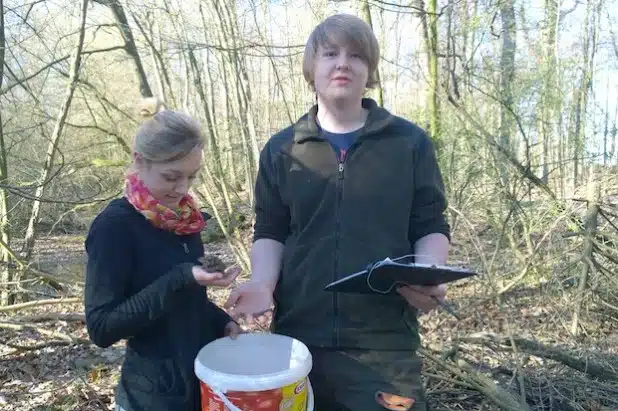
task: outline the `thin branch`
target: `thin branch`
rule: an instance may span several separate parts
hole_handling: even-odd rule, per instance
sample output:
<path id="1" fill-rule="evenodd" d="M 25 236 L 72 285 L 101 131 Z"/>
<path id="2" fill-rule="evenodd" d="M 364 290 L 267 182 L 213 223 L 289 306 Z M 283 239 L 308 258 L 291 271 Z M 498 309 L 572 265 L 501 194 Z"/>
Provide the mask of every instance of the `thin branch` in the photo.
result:
<path id="1" fill-rule="evenodd" d="M 65 341 L 72 344 L 75 343 L 86 344 L 91 345 L 91 341 L 71 336 L 67 334 L 57 332 L 38 327 L 28 324 L 18 324 L 10 322 L 0 322 L 0 329 L 7 329 L 17 331 L 33 331 L 39 334 L 54 338 Z"/>
<path id="2" fill-rule="evenodd" d="M 83 313 L 45 313 L 43 314 L 33 315 L 18 317 L 14 317 L 10 320 L 16 322 L 31 323 L 35 323 L 53 321 L 78 322 L 85 323 L 85 317 Z"/>
<path id="3" fill-rule="evenodd" d="M 545 345 L 541 343 L 523 338 L 515 337 L 513 338 L 519 349 L 535 356 L 550 359 L 556 361 L 590 376 L 601 380 L 618 382 L 618 371 L 615 370 L 599 362 L 592 361 L 588 358 L 579 358 L 559 348 Z M 489 333 L 480 333 L 471 336 L 459 338 L 459 341 L 464 342 L 481 344 L 507 351 L 512 350 L 509 338 Z"/>
<path id="4" fill-rule="evenodd" d="M 62 340 L 53 340 L 51 341 L 38 343 L 33 345 L 28 345 L 14 344 L 7 341 L 0 341 L 0 344 L 4 345 L 10 348 L 12 348 L 18 352 L 23 352 L 40 350 L 44 348 L 53 347 L 57 347 L 71 345 L 74 341 Z M 0 328 L 2 328 L 1 324 Z"/>
<path id="5" fill-rule="evenodd" d="M 6 242 L 0 238 L 0 245 L 8 254 L 12 261 L 9 265 L 15 264 L 17 267 L 12 268 L 19 268 L 43 280 L 55 289 L 60 291 L 64 289 L 60 283 L 65 281 L 50 273 L 35 269 L 27 264 L 18 256 L 16 252 L 12 250 Z M 0 307 L 0 313 L 2 310 Z"/>
<path id="6" fill-rule="evenodd" d="M 23 78 L 17 80 L 0 91 L 0 95 L 4 95 L 13 88 L 31 80 L 46 70 L 49 69 L 58 64 L 69 59 L 71 57 L 71 53 L 55 60 L 49 63 L 42 67 L 32 74 Z M 124 46 L 114 46 L 108 48 L 86 51 L 82 51 L 81 54 L 84 55 L 107 52 L 111 51 L 124 49 Z"/>
<path id="7" fill-rule="evenodd" d="M 81 298 L 75 297 L 70 298 L 61 298 L 55 299 L 39 300 L 31 301 L 23 303 L 0 307 L 0 313 L 18 311 L 23 309 L 39 307 L 47 305 L 69 304 L 81 302 Z"/>

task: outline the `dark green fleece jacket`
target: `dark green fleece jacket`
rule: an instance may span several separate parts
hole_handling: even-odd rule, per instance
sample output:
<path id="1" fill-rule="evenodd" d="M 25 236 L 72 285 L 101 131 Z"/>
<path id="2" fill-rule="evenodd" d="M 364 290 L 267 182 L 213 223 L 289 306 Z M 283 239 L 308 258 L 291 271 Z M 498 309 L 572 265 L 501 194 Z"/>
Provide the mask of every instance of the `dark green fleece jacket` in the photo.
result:
<path id="1" fill-rule="evenodd" d="M 334 293 L 322 290 L 328 283 L 366 268 L 369 264 L 387 257 L 392 258 L 412 253 L 417 239 L 432 233 L 441 233 L 450 238 L 449 228 L 444 214 L 447 204 L 442 180 L 431 141 L 422 129 L 405 119 L 392 115 L 370 99 L 363 99 L 363 106 L 369 110 L 367 122 L 341 161 L 329 142 L 321 138 L 316 119 L 317 105 L 291 126 L 271 137 L 261 152 L 258 177 L 256 183 L 254 240 L 269 238 L 285 244 L 281 273 L 275 291 L 276 307 L 272 331 L 292 336 L 311 346 L 341 348 L 386 349 L 417 349 L 419 341 L 416 313 L 401 297 Z"/>

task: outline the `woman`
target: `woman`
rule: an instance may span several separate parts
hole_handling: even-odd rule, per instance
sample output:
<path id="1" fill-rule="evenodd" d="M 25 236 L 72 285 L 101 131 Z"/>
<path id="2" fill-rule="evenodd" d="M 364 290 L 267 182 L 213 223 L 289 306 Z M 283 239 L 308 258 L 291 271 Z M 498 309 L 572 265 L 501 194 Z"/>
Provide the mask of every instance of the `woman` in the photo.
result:
<path id="1" fill-rule="evenodd" d="M 88 333 L 95 344 L 105 348 L 123 339 L 127 340 L 125 358 L 116 392 L 117 411 L 196 411 L 200 409 L 199 383 L 193 372 L 194 359 L 201 348 L 215 339 L 225 336 L 235 337 L 241 329 L 224 311 L 207 299 L 206 286 L 226 287 L 233 282 L 240 270 L 229 270 L 225 273 L 211 273 L 204 270 L 197 261 L 204 253 L 200 233 L 207 223 L 188 191 L 202 165 L 203 140 L 198 123 L 183 113 L 162 109 L 158 101 L 149 99 L 141 112 L 147 118 L 137 131 L 134 142 L 132 167 L 126 178 L 124 196 L 111 202 L 92 222 L 85 244 L 88 258 L 85 291 L 85 310 Z"/>
<path id="2" fill-rule="evenodd" d="M 272 136 L 262 150 L 255 192 L 255 230 L 251 256 L 252 278 L 233 291 L 225 305 L 233 310 L 233 316 L 252 318 L 266 317 L 274 301 L 273 331 L 299 339 L 309 346 L 313 356 L 313 367 L 310 377 L 315 393 L 316 411 L 401 409 L 426 410 L 421 381 L 421 360 L 415 353 L 420 344 L 417 317 L 418 310 L 429 311 L 445 296 L 445 287 L 399 287 L 395 296 L 346 294 L 323 291 L 328 283 L 366 268 L 369 263 L 414 253 L 417 262 L 444 264 L 448 253 L 450 230 L 445 218 L 446 198 L 432 143 L 424 131 L 413 123 L 390 113 L 363 94 L 377 82 L 376 72 L 379 60 L 378 42 L 369 26 L 359 18 L 349 15 L 336 15 L 328 18 L 316 27 L 307 41 L 303 65 L 304 78 L 317 94 L 317 104 L 293 125 Z"/>

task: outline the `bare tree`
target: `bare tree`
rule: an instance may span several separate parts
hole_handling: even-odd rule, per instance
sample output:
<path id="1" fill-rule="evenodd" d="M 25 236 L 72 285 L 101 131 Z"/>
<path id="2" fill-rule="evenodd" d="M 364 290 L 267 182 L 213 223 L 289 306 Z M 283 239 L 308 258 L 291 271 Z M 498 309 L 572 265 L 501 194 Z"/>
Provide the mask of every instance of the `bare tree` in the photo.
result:
<path id="1" fill-rule="evenodd" d="M 500 86 L 501 96 L 503 101 L 500 110 L 500 144 L 506 149 L 513 152 L 512 132 L 514 131 L 512 115 L 514 111 L 513 90 L 513 82 L 515 77 L 516 29 L 514 0 L 504 0 L 500 2 L 500 12 L 502 23 L 502 30 L 501 34 L 502 44 L 500 64 L 501 71 Z M 508 184 L 508 175 L 505 167 L 505 162 L 501 161 L 499 165 L 502 183 L 506 187 Z"/>
<path id="2" fill-rule="evenodd" d="M 98 3 L 106 6 L 110 8 L 114 16 L 117 27 L 121 34 L 125 44 L 125 50 L 132 59 L 135 65 L 135 70 L 140 86 L 140 92 L 143 97 L 152 97 L 153 95 L 140 57 L 137 48 L 132 31 L 125 13 L 124 9 L 119 0 L 92 0 Z"/>
<path id="3" fill-rule="evenodd" d="M 6 284 L 0 290 L 0 306 L 10 305 L 13 301 L 8 284 L 13 281 L 12 271 L 10 267 L 10 245 L 9 218 L 8 214 L 10 209 L 7 192 L 1 185 L 0 188 L 0 236 L 2 240 L 0 252 L 0 284 Z M 2 109 L 0 107 L 0 185 L 7 183 L 8 179 L 8 173 L 7 154 L 3 129 Z M 0 0 L 0 90 L 1 90 L 4 77 L 5 47 L 4 5 L 2 0 Z"/>
<path id="4" fill-rule="evenodd" d="M 368 0 L 361 0 L 361 6 L 363 17 L 368 24 L 373 30 L 373 25 L 371 11 L 370 6 Z M 377 86 L 377 97 L 378 103 L 381 107 L 384 103 L 383 88 L 380 75 L 379 67 L 376 71 L 376 79 L 378 83 Z"/>
<path id="5" fill-rule="evenodd" d="M 65 126 L 65 122 L 69 112 L 74 93 L 78 83 L 78 79 L 81 66 L 82 56 L 86 26 L 86 19 L 88 0 L 83 0 L 81 7 L 81 13 L 80 17 L 81 23 L 75 48 L 74 50 L 70 68 L 70 77 L 66 88 L 64 100 L 60 108 L 52 134 L 48 145 L 45 162 L 38 180 L 38 186 L 35 192 L 35 197 L 29 219 L 24 242 L 21 253 L 23 259 L 28 260 L 33 250 L 36 236 L 36 225 L 39 219 L 41 207 L 41 203 L 40 199 L 43 195 L 46 187 L 46 182 L 53 169 L 55 160 L 58 150 L 58 145 Z"/>

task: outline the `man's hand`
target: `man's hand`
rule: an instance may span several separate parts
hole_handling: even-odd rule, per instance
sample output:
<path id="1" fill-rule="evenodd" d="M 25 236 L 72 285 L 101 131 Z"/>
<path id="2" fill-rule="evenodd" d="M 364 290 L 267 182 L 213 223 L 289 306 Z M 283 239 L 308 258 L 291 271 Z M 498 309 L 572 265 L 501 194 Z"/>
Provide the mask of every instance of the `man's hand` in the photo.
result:
<path id="1" fill-rule="evenodd" d="M 424 312 L 428 312 L 435 308 L 439 305 L 437 301 L 444 301 L 446 295 L 447 287 L 444 285 L 439 285 L 437 286 L 403 286 L 398 288 L 397 292 L 405 298 L 408 304 Z"/>
<path id="2" fill-rule="evenodd" d="M 263 327 L 270 321 L 272 315 L 273 297 L 272 290 L 265 284 L 255 281 L 249 281 L 240 285 L 232 291 L 224 305 L 230 315 L 236 320 L 245 319 L 248 325 L 252 325 L 256 322 Z"/>

